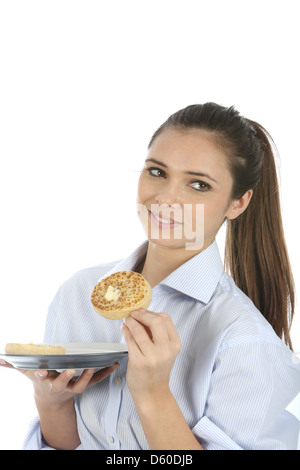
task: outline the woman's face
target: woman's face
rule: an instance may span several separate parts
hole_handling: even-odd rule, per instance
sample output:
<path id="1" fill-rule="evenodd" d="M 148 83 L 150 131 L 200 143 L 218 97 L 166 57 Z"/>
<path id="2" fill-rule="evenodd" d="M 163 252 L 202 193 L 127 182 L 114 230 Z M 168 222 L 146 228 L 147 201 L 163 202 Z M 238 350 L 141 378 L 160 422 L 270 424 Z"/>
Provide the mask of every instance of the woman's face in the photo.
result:
<path id="1" fill-rule="evenodd" d="M 231 200 L 233 181 L 227 165 L 227 158 L 225 154 L 214 142 L 212 135 L 199 130 L 187 130 L 169 129 L 164 131 L 155 139 L 150 148 L 142 171 L 139 179 L 137 201 L 138 212 L 149 241 L 167 247 L 192 249 L 198 251 L 208 246 L 214 239 L 225 218 L 235 218 L 245 209 L 250 199 L 251 195 L 243 201 L 244 196 L 239 200 Z"/>

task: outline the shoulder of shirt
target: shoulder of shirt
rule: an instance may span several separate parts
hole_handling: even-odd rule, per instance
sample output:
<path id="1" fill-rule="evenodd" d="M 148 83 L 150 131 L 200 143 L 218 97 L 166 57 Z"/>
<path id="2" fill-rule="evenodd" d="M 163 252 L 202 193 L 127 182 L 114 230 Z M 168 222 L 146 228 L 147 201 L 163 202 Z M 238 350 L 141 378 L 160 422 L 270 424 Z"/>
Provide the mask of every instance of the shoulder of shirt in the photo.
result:
<path id="1" fill-rule="evenodd" d="M 220 297 L 221 305 L 224 312 L 226 308 L 226 326 L 224 329 L 224 334 L 221 349 L 245 343 L 262 342 L 276 344 L 282 346 L 283 342 L 277 335 L 270 324 L 256 307 L 249 297 L 240 289 L 237 286 L 231 276 L 224 272 L 221 277 L 219 284 L 219 288 L 216 294 L 217 298 Z"/>

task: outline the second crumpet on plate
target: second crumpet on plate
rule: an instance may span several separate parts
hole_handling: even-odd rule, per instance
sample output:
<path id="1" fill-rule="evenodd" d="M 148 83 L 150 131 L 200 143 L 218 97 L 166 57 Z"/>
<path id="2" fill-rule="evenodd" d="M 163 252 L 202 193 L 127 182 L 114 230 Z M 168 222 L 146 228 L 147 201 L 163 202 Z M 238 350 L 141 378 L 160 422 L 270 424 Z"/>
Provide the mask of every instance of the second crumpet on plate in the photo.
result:
<path id="1" fill-rule="evenodd" d="M 141 274 L 131 271 L 121 271 L 112 274 L 104 278 L 95 286 L 91 295 L 91 302 L 96 312 L 107 319 L 116 320 L 125 318 L 129 316 L 131 312 L 140 309 L 147 309 L 151 303 L 152 295 L 152 290 L 150 285 L 147 281 Z"/>

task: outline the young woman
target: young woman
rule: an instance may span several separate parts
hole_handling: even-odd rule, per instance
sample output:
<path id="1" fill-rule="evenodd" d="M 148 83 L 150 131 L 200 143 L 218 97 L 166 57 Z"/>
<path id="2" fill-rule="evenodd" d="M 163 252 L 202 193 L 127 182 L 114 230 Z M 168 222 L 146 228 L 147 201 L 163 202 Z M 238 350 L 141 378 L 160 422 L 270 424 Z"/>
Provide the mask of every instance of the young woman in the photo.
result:
<path id="1" fill-rule="evenodd" d="M 75 371 L 58 373 L 43 371 L 25 371 L 33 383 L 38 416 L 32 423 L 24 445 L 25 449 L 242 449 L 296 449 L 300 422 L 284 409 L 300 391 L 300 367 L 293 355 L 289 331 L 294 309 L 293 281 L 282 226 L 277 179 L 271 138 L 262 126 L 241 116 L 233 107 L 226 108 L 213 103 L 190 106 L 173 114 L 155 133 L 150 141 L 148 154 L 138 184 L 138 202 L 147 240 L 125 259 L 80 271 L 62 285 L 49 309 L 44 342 L 127 342 L 129 357 L 113 367 L 96 372 L 86 370 L 76 382 L 73 378 Z M 149 310 L 134 311 L 124 322 L 107 320 L 94 313 L 89 296 L 100 278 L 121 270 L 132 270 L 142 273 L 153 288 L 153 296 Z M 225 271 L 214 239 L 225 220 L 227 224 L 225 263 L 230 276 Z M 186 229 L 189 222 L 195 230 L 198 207 L 204 208 L 200 225 L 201 237 L 193 244 Z"/>

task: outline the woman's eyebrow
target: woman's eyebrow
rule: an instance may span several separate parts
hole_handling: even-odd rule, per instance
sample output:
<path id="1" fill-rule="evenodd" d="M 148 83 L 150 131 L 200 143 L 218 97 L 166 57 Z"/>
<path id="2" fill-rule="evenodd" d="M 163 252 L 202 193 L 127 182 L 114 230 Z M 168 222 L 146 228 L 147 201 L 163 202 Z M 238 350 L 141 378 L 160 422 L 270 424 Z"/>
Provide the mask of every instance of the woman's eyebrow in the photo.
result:
<path id="1" fill-rule="evenodd" d="M 167 165 L 163 164 L 165 163 L 160 162 L 157 160 L 153 158 L 150 158 L 145 160 L 147 163 L 147 161 L 151 161 L 164 167 L 167 168 Z"/>
<path id="2" fill-rule="evenodd" d="M 219 184 L 216 180 L 209 175 L 205 173 L 196 172 L 188 171 L 187 170 L 186 174 L 199 176 L 204 177 L 206 177 L 218 184 Z M 146 159 L 146 162 L 151 161 L 157 164 L 158 164 L 163 167 L 168 168 L 167 165 L 153 158 L 148 158 L 150 159 Z"/>

